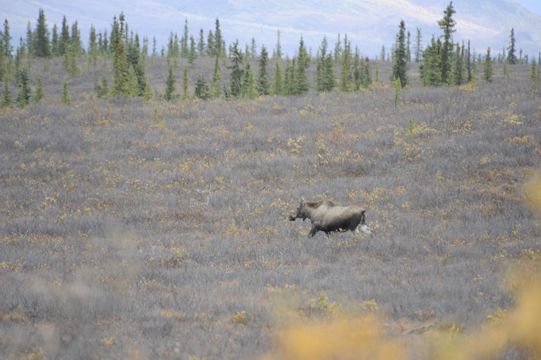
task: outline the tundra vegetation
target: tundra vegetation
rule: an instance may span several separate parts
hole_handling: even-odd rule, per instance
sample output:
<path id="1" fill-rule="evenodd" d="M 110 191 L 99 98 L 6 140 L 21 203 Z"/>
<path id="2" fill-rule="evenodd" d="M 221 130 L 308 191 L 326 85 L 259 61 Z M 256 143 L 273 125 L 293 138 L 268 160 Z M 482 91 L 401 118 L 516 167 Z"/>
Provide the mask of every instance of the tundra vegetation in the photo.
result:
<path id="1" fill-rule="evenodd" d="M 247 67 L 238 44 L 233 44 L 231 60 L 225 59 L 222 34 L 217 21 L 209 54 L 187 58 L 200 47 L 182 36 L 177 55 L 129 57 L 96 56 L 96 67 L 91 52 L 82 55 L 76 44 L 62 41 L 69 25 L 63 24 L 49 50 L 54 58 L 20 55 L 18 83 L 10 81 L 18 62 L 3 53 L 6 66 L 0 128 L 0 358 L 123 358 L 242 359 L 263 357 L 271 359 L 395 358 L 434 359 L 520 358 L 541 353 L 539 263 L 541 230 L 535 206 L 540 207 L 539 180 L 529 180 L 541 164 L 541 86 L 521 57 L 504 71 L 500 61 L 491 62 L 492 81 L 485 81 L 475 58 L 469 83 L 428 88 L 417 63 L 407 62 L 407 84 L 389 80 L 396 67 L 390 61 L 370 60 L 376 78 L 359 86 L 334 63 L 349 46 L 322 51 L 320 59 L 312 59 L 302 50 L 300 60 L 270 58 L 268 69 L 254 56 Z M 367 208 L 366 221 L 375 233 L 371 237 L 345 232 L 308 238 L 308 226 L 286 219 L 302 197 L 326 199 Z M 256 96 L 257 92 L 280 88 L 300 96 Z M 40 101 L 32 101 L 31 84 L 39 79 Z M 447 79 L 455 79 L 453 55 L 449 55 Z M 125 40 L 113 38 L 118 54 L 125 53 Z M 208 101 L 193 97 L 196 83 Z M 441 83 L 441 75 L 431 67 L 431 75 Z M 19 93 L 23 107 L 11 99 Z M 359 70 L 369 63 L 359 57 Z M 244 76 L 257 68 L 257 77 Z M 286 75 L 276 81 L 275 70 Z M 442 48 L 454 49 L 452 41 Z"/>

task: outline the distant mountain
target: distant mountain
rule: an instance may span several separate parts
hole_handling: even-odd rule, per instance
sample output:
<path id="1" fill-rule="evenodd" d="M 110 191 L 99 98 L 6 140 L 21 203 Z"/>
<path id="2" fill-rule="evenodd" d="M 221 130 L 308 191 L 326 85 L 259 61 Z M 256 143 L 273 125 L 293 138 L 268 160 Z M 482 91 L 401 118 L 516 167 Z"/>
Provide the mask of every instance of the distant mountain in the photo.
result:
<path id="1" fill-rule="evenodd" d="M 78 19 L 85 40 L 91 23 L 99 29 L 109 29 L 113 15 L 124 11 L 131 29 L 148 36 L 156 35 L 159 43 L 163 45 L 171 31 L 181 34 L 184 21 L 188 17 L 190 30 L 197 39 L 200 28 L 213 29 L 215 20 L 218 16 L 227 42 L 237 38 L 243 43 L 248 43 L 253 36 L 259 44 L 263 43 L 271 49 L 276 44 L 276 31 L 280 30 L 283 50 L 291 54 L 294 52 L 301 34 L 307 44 L 315 52 L 323 36 L 327 35 L 332 44 L 338 33 L 345 35 L 366 54 L 376 55 L 383 44 L 387 49 L 393 43 L 400 20 L 404 19 L 413 41 L 416 27 L 421 28 L 425 44 L 433 34 L 441 34 L 437 24 L 447 4 L 448 0 L 344 0 L 340 1 L 326 0 L 278 0 L 272 1 L 250 0 L 182 0 L 141 0 L 128 2 L 117 0 L 102 1 L 94 0 L 81 0 L 74 2 L 59 0 L 20 0 L 4 4 L 0 10 L 0 16 L 9 18 L 14 36 L 24 36 L 27 22 L 34 24 L 40 7 L 45 10 L 49 25 L 60 22 L 64 14 L 70 22 Z M 537 54 L 541 49 L 541 16 L 534 14 L 512 0 L 453 0 L 456 9 L 457 31 L 454 35 L 455 41 L 470 39 L 474 48 L 484 51 L 489 45 L 495 54 L 508 44 L 510 28 L 514 27 L 518 47 L 531 54 Z"/>

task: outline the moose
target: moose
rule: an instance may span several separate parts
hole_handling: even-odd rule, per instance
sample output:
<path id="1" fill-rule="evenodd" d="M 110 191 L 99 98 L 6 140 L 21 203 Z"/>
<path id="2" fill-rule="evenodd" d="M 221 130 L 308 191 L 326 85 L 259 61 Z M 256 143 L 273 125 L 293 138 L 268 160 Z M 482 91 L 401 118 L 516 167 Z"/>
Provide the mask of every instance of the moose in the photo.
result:
<path id="1" fill-rule="evenodd" d="M 306 202 L 302 198 L 300 204 L 295 214 L 288 217 L 291 222 L 301 218 L 303 221 L 307 218 L 311 220 L 312 226 L 309 235 L 313 237 L 319 231 L 323 231 L 327 235 L 331 232 L 338 232 L 353 231 L 359 234 L 359 229 L 366 234 L 371 234 L 370 228 L 366 225 L 365 210 L 357 206 L 340 206 L 329 200 L 325 200 L 310 202 Z"/>

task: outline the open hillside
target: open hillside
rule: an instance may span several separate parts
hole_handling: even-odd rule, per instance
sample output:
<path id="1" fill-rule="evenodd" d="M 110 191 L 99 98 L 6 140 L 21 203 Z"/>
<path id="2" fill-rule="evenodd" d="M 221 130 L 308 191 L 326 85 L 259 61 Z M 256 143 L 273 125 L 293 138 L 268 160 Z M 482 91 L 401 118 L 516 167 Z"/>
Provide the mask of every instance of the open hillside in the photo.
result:
<path id="1" fill-rule="evenodd" d="M 67 359 L 83 358 L 252 359 L 274 352 L 276 335 L 289 313 L 306 320 L 332 317 L 335 312 L 363 311 L 383 314 L 386 326 L 404 345 L 410 358 L 434 358 L 429 349 L 412 345 L 437 328 L 450 334 L 465 332 L 514 306 L 515 299 L 502 283 L 511 263 L 536 256 L 541 250 L 541 227 L 524 202 L 522 185 L 541 165 L 541 87 L 530 79 L 528 65 L 509 65 L 509 81 L 497 64 L 495 82 L 429 88 L 420 86 L 416 66 L 409 69 L 414 84 L 403 89 L 397 109 L 389 82 L 376 82 L 362 92 L 280 97 L 267 96 L 251 100 L 169 101 L 134 99 L 95 99 L 92 80 L 108 73 L 107 64 L 90 71 L 81 63 L 82 75 L 70 84 L 71 105 L 61 104 L 63 80 L 62 59 L 34 62 L 29 78 L 43 77 L 45 99 L 24 109 L 3 109 L 0 119 L 0 358 Z M 308 238 L 309 223 L 287 219 L 302 197 L 365 206 L 373 235 L 338 233 Z M 162 91 L 168 69 L 165 60 L 156 59 L 147 61 L 147 73 L 154 88 Z M 211 73 L 214 61 L 198 58 L 198 71 Z M 504 358 L 521 359 L 521 352 L 510 346 L 500 355 Z M 390 64 L 382 63 L 380 79 L 388 79 Z"/>

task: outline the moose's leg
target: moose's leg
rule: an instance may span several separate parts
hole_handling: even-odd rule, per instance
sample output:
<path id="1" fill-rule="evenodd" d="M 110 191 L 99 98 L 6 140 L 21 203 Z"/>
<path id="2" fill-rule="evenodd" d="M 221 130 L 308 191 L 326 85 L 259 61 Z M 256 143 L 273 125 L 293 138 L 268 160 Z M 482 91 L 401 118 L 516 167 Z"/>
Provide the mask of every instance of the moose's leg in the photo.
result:
<path id="1" fill-rule="evenodd" d="M 357 233 L 359 229 L 358 228 L 359 221 L 351 220 L 348 225 L 347 229 L 351 231 L 351 232 L 355 232 Z"/>

